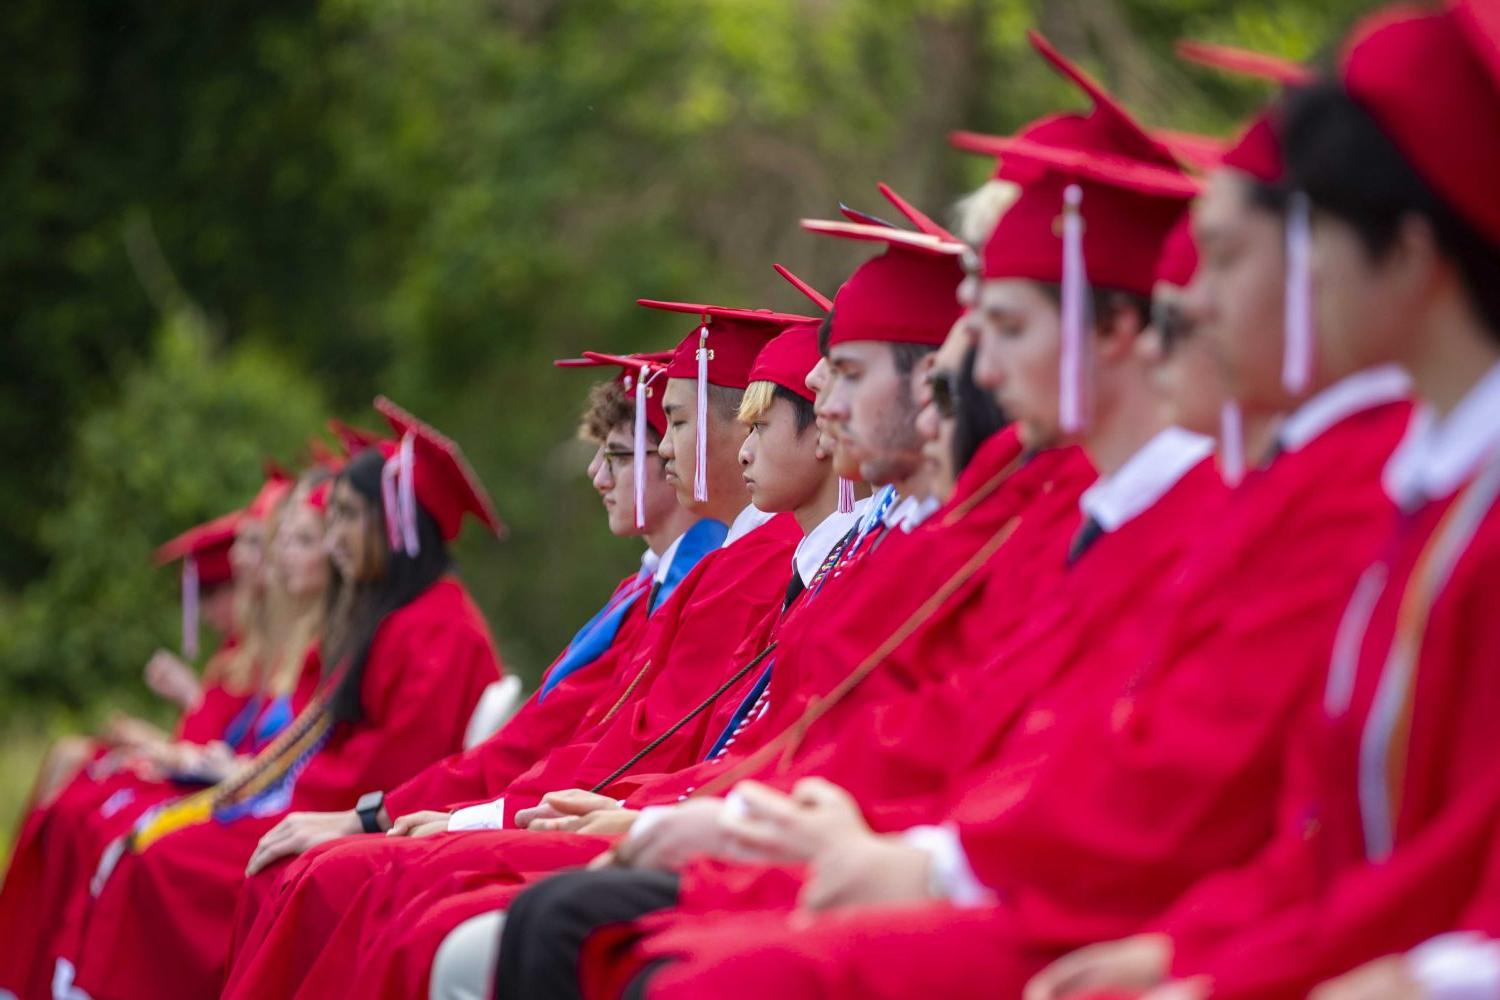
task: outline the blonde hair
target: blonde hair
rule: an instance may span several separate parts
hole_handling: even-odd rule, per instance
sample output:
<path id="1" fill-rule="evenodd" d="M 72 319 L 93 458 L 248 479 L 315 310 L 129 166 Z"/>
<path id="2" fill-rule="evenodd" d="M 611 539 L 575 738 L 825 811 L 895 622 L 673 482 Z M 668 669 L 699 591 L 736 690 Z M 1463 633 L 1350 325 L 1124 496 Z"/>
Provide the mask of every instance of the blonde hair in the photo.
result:
<path id="1" fill-rule="evenodd" d="M 751 383 L 745 390 L 738 407 L 737 418 L 740 422 L 748 425 L 761 418 L 772 406 L 777 396 L 776 391 L 778 387 L 775 382 L 764 380 Z"/>
<path id="2" fill-rule="evenodd" d="M 1020 187 L 1013 182 L 996 179 L 991 179 L 974 191 L 960 199 L 954 206 L 953 213 L 956 234 L 965 242 L 976 249 L 982 248 L 994 230 L 999 220 L 1019 197 Z"/>

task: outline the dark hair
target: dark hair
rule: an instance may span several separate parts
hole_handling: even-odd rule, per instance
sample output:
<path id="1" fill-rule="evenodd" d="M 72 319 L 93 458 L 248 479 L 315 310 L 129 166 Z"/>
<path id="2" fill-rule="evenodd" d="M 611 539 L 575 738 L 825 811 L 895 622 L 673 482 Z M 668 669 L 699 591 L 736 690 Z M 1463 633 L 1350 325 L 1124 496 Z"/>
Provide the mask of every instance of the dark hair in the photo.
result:
<path id="1" fill-rule="evenodd" d="M 1010 420 L 992 394 L 977 385 L 973 376 L 977 353 L 976 348 L 970 347 L 965 354 L 958 378 L 954 429 L 951 446 L 955 475 L 964 470 L 985 441 L 1008 425 Z"/>
<path id="2" fill-rule="evenodd" d="M 600 445 L 615 428 L 625 425 L 633 426 L 635 403 L 634 394 L 626 391 L 620 383 L 613 379 L 595 385 L 591 388 L 584 412 L 581 416 L 578 434 L 580 439 Z M 656 432 L 648 427 L 648 438 L 656 438 Z"/>
<path id="3" fill-rule="evenodd" d="M 1428 220 L 1440 251 L 1455 262 L 1466 290 L 1491 338 L 1500 343 L 1500 248 L 1430 188 L 1367 112 L 1335 81 L 1323 80 L 1289 93 L 1281 125 L 1288 188 L 1305 192 L 1315 206 L 1352 226 L 1370 259 L 1378 260 L 1390 251 L 1404 218 L 1415 214 Z"/>
<path id="4" fill-rule="evenodd" d="M 773 398 L 786 401 L 793 409 L 797 433 L 799 436 L 815 423 L 815 411 L 813 402 L 781 385 L 776 384 L 773 391 Z"/>
<path id="5" fill-rule="evenodd" d="M 830 342 L 834 318 L 834 311 L 831 307 L 819 326 L 817 334 L 817 343 L 820 354 L 824 357 L 828 357 L 830 350 Z"/>
<path id="6" fill-rule="evenodd" d="M 1124 309 L 1134 310 L 1138 315 L 1142 329 L 1150 322 L 1151 310 L 1150 298 L 1131 291 L 1099 287 L 1089 287 L 1089 314 L 1098 329 L 1106 326 L 1107 318 Z M 1057 283 L 1041 282 L 1041 286 L 1052 301 L 1060 306 L 1061 298 L 1061 288 Z"/>
<path id="7" fill-rule="evenodd" d="M 451 558 L 434 518 L 418 503 L 417 528 L 420 550 L 417 556 L 386 550 L 382 579 L 371 581 L 345 581 L 341 587 L 330 588 L 331 601 L 336 599 L 341 621 L 331 615 L 325 647 L 324 669 L 331 672 L 347 661 L 347 667 L 330 702 L 331 715 L 338 722 L 357 722 L 364 718 L 361 689 L 369 654 L 379 627 L 387 617 L 421 595 L 451 569 Z M 373 533 L 382 547 L 386 545 L 381 480 L 384 458 L 378 450 L 370 447 L 355 455 L 338 476 L 370 504 L 380 529 Z"/>

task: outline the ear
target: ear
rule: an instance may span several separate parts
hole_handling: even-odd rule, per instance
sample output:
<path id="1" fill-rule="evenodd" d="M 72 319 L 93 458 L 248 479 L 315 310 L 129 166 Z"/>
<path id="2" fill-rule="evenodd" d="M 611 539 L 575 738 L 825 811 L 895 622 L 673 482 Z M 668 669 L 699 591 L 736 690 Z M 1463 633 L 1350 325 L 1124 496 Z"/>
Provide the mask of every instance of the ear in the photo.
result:
<path id="1" fill-rule="evenodd" d="M 1135 342 L 1145 328 L 1146 318 L 1134 300 L 1120 295 L 1109 295 L 1103 315 L 1097 324 L 1098 340 L 1095 349 L 1100 359 L 1116 362 L 1131 355 L 1135 350 Z"/>
<path id="2" fill-rule="evenodd" d="M 1436 235 L 1428 218 L 1414 213 L 1407 213 L 1399 222 L 1394 240 L 1379 265 L 1394 288 L 1405 294 L 1432 295 L 1435 283 L 1448 283 L 1456 278 L 1454 266 L 1440 250 Z"/>

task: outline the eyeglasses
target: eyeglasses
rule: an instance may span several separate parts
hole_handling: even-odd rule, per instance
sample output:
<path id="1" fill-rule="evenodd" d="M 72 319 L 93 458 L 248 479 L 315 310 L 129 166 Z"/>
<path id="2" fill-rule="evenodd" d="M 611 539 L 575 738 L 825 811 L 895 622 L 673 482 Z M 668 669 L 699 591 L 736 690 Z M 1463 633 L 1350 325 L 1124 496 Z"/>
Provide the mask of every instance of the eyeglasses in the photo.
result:
<path id="1" fill-rule="evenodd" d="M 599 454 L 604 460 L 612 477 L 616 475 L 618 471 L 624 464 L 633 463 L 634 449 L 615 449 L 605 448 Z M 617 462 L 623 465 L 617 466 Z"/>
<path id="2" fill-rule="evenodd" d="M 1159 301 L 1152 304 L 1151 321 L 1160 336 L 1163 354 L 1170 354 L 1174 348 L 1193 333 L 1193 324 L 1179 304 Z"/>
<path id="3" fill-rule="evenodd" d="M 933 406 L 943 418 L 951 419 L 956 416 L 960 391 L 960 375 L 954 371 L 938 369 L 929 373 L 926 379 Z"/>

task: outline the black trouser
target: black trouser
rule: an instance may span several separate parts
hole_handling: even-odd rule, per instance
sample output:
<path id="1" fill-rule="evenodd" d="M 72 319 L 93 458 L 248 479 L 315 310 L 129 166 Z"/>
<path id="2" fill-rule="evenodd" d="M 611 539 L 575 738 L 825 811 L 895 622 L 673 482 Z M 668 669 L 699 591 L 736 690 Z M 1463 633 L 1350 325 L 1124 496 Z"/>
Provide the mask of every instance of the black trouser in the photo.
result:
<path id="1" fill-rule="evenodd" d="M 599 927 L 626 922 L 676 905 L 679 898 L 679 876 L 659 871 L 608 868 L 565 872 L 544 880 L 517 896 L 509 908 L 503 928 L 496 978 L 496 996 L 502 1000 L 580 998 L 578 975 L 581 950 L 587 937 Z M 641 987 L 633 982 L 630 993 L 637 993 Z"/>

